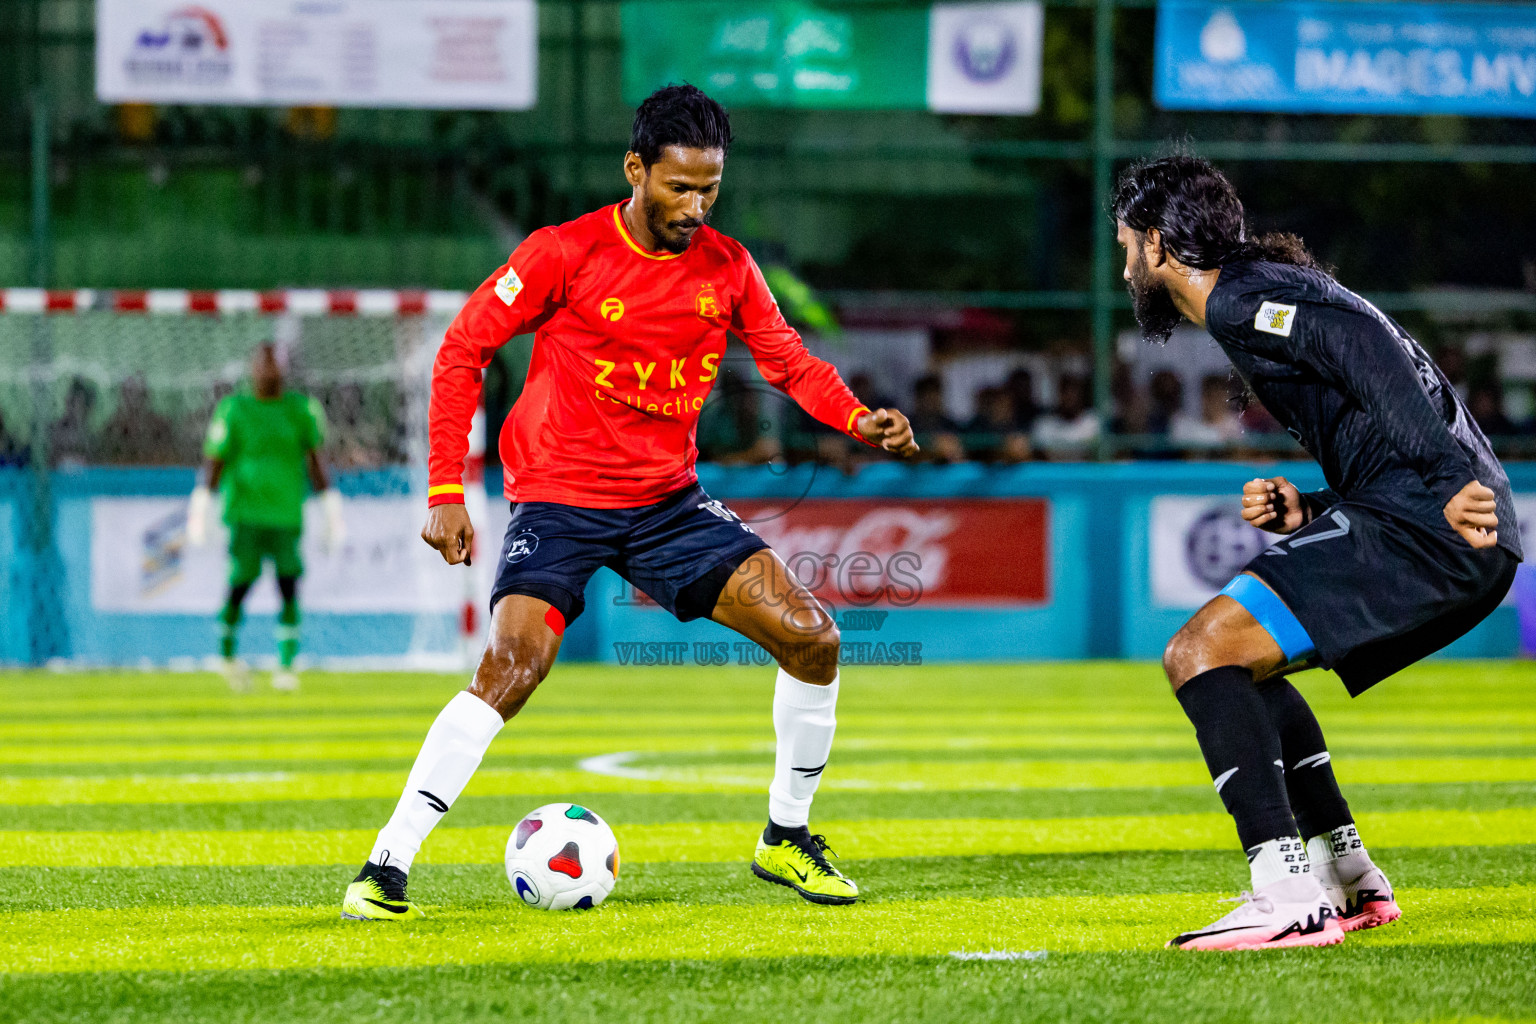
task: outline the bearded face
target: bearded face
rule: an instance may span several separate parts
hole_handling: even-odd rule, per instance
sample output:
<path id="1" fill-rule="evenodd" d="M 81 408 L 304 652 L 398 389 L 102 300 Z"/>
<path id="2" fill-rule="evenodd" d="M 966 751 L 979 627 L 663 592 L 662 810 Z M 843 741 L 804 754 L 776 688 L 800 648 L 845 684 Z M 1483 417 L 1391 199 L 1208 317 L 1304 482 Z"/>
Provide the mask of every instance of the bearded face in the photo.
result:
<path id="1" fill-rule="evenodd" d="M 670 253 L 679 254 L 687 250 L 695 231 L 709 221 L 713 210 L 706 210 L 701 218 L 685 216 L 673 218 L 672 212 L 647 196 L 643 211 L 647 227 L 659 246 Z"/>
<path id="2" fill-rule="evenodd" d="M 1127 286 L 1132 299 L 1134 312 L 1146 342 L 1160 345 L 1165 344 L 1184 318 L 1176 307 L 1167 286 L 1156 279 L 1147 261 L 1144 247 L 1138 244 L 1135 248 L 1135 254 Z"/>

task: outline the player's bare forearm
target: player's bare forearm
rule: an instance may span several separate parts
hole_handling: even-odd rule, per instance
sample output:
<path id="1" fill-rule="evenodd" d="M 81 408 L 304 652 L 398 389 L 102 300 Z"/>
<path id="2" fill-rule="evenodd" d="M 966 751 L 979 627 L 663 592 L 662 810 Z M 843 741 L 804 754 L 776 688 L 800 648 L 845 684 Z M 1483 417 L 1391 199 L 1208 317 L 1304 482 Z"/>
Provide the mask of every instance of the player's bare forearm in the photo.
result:
<path id="1" fill-rule="evenodd" d="M 1445 517 L 1454 530 L 1474 548 L 1480 549 L 1496 546 L 1498 537 L 1497 532 L 1496 497 L 1494 491 L 1474 479 L 1464 486 L 1443 509 Z"/>
<path id="2" fill-rule="evenodd" d="M 457 503 L 445 503 L 431 507 L 421 537 L 427 544 L 440 552 L 448 564 L 470 564 L 474 531 L 465 506 Z"/>
<path id="3" fill-rule="evenodd" d="M 909 458 L 918 453 L 920 447 L 916 444 L 910 422 L 899 410 L 881 408 L 865 414 L 857 420 L 856 429 L 866 441 L 903 458 Z"/>
<path id="4" fill-rule="evenodd" d="M 218 490 L 224 468 L 224 461 L 219 459 L 210 458 L 205 460 L 201 476 L 210 490 Z"/>
<path id="5" fill-rule="evenodd" d="M 312 488 L 317 494 L 326 490 L 330 487 L 330 480 L 317 452 L 312 450 L 308 454 L 306 460 L 306 468 Z"/>
<path id="6" fill-rule="evenodd" d="M 1244 520 L 1255 527 L 1278 534 L 1290 534 L 1306 525 L 1311 519 L 1310 508 L 1296 487 L 1283 477 L 1267 479 L 1257 478 L 1244 484 L 1241 513 Z"/>

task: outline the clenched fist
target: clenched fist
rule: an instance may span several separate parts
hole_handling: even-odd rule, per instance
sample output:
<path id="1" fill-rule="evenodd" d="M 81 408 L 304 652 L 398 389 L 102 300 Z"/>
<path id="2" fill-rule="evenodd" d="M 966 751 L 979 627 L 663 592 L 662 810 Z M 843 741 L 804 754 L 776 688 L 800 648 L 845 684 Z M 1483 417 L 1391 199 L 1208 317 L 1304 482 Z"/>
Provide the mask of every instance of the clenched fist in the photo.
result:
<path id="1" fill-rule="evenodd" d="M 906 458 L 916 454 L 919 448 L 914 439 L 911 427 L 907 419 L 899 410 L 882 408 L 865 414 L 857 420 L 856 429 L 865 440 L 901 457 Z"/>
<path id="2" fill-rule="evenodd" d="M 474 531 L 464 504 L 448 503 L 430 507 L 427 521 L 421 533 L 422 540 L 440 552 L 448 564 L 470 564 Z"/>
<path id="3" fill-rule="evenodd" d="M 1241 515 L 1249 524 L 1269 532 L 1286 535 L 1294 532 L 1310 522 L 1311 514 L 1297 488 L 1283 477 L 1267 479 L 1257 478 L 1245 484 L 1243 490 Z"/>

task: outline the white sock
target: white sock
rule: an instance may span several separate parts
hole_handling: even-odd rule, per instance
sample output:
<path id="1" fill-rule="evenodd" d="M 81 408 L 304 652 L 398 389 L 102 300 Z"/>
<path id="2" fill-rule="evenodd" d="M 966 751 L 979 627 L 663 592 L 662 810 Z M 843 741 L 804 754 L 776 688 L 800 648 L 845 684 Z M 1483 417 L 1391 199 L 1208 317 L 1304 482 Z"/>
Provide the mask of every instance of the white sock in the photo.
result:
<path id="1" fill-rule="evenodd" d="M 1309 880 L 1310 886 L 1305 884 L 1287 887 L 1296 891 L 1317 886 L 1316 880 L 1312 879 L 1305 845 L 1299 837 L 1291 837 L 1270 840 L 1248 849 L 1252 890 L 1257 893 L 1276 883 L 1304 877 Z"/>
<path id="2" fill-rule="evenodd" d="M 1352 882 L 1365 873 L 1373 865 L 1355 826 L 1353 822 L 1324 834 L 1313 837 L 1307 841 L 1308 857 L 1321 884 L 1338 886 Z"/>
<path id="3" fill-rule="evenodd" d="M 389 821 L 379 833 L 368 859 L 375 864 L 388 864 L 408 872 L 424 839 L 455 801 L 479 765 L 487 748 L 504 724 L 500 714 L 476 696 L 464 690 L 451 699 L 429 729 L 419 753 L 409 773 L 403 793 Z"/>
<path id="4" fill-rule="evenodd" d="M 787 827 L 808 826 L 810 806 L 829 756 L 836 727 L 835 709 L 839 683 L 837 676 L 826 686 L 804 683 L 792 677 L 781 668 L 778 672 L 773 703 L 773 719 L 777 741 L 775 771 L 769 792 L 769 817 L 776 824 Z"/>

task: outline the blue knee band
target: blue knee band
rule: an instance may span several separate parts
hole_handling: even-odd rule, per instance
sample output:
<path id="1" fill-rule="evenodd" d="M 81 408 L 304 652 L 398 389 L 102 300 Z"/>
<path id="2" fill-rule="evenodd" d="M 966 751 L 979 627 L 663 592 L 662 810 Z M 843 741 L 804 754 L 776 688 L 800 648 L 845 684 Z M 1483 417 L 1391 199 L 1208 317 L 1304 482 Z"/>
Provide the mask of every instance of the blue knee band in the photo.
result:
<path id="1" fill-rule="evenodd" d="M 1305 629 L 1286 605 L 1272 590 L 1254 576 L 1244 573 L 1237 576 L 1219 592 L 1232 598 L 1245 608 L 1280 647 L 1288 665 L 1303 661 L 1316 654 L 1315 645 Z"/>

